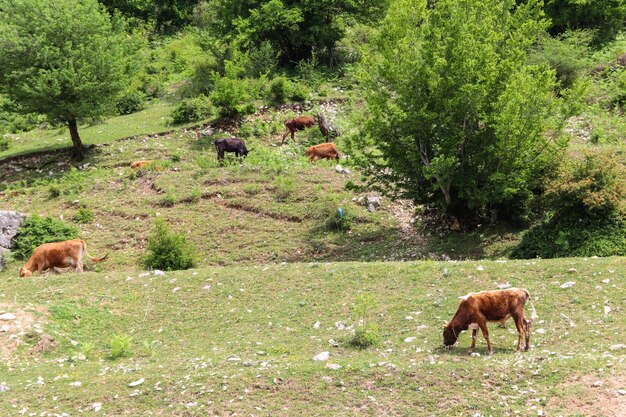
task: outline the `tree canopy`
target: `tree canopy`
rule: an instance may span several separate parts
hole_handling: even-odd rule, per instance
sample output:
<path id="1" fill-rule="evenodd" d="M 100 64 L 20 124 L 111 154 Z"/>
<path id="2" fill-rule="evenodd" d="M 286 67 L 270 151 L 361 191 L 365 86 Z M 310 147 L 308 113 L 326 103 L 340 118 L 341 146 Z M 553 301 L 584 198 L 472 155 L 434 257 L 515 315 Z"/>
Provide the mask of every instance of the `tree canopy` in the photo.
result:
<path id="1" fill-rule="evenodd" d="M 473 216 L 485 209 L 517 216 L 527 205 L 541 177 L 560 154 L 559 134 L 567 110 L 553 92 L 556 83 L 554 72 L 546 65 L 526 66 L 526 53 L 547 25 L 539 1 L 532 0 L 517 6 L 513 0 L 439 0 L 431 8 L 425 0 L 396 0 L 392 4 L 372 49 L 365 55 L 362 78 L 366 87 L 366 99 L 370 115 L 363 132 L 364 143 L 357 143 L 359 148 L 375 149 L 363 158 L 371 183 L 385 184 L 382 188 L 423 203 L 439 203 L 449 212 L 460 217 Z"/>
<path id="2" fill-rule="evenodd" d="M 0 88 L 12 99 L 27 111 L 45 114 L 52 120 L 68 124 L 74 148 L 74 156 L 80 158 L 85 151 L 78 132 L 77 123 L 88 118 L 102 116 L 110 110 L 117 95 L 124 87 L 131 69 L 129 42 L 120 22 L 110 18 L 102 6 L 95 0 L 0 0 Z"/>

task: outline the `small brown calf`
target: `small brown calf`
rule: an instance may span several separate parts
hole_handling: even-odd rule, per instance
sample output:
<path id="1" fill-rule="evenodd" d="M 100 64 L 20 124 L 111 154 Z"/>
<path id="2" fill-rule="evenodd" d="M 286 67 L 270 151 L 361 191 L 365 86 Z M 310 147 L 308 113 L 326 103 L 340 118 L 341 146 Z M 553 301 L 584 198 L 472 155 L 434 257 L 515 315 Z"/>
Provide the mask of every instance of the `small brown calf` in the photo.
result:
<path id="1" fill-rule="evenodd" d="M 307 158 L 308 156 L 312 162 L 316 161 L 320 159 L 339 159 L 339 153 L 335 144 L 333 143 L 323 143 L 321 144 L 315 145 L 307 148 L 306 152 Z"/>
<path id="2" fill-rule="evenodd" d="M 487 342 L 489 354 L 493 354 L 493 348 L 489 336 L 487 322 L 499 322 L 503 324 L 509 318 L 513 318 L 517 327 L 518 335 L 517 351 L 521 353 L 522 337 L 525 336 L 525 350 L 529 350 L 531 331 L 531 321 L 524 319 L 524 309 L 526 300 L 529 300 L 532 308 L 531 320 L 537 319 L 537 315 L 528 291 L 524 289 L 510 288 L 510 289 L 491 291 L 484 291 L 477 293 L 470 293 L 460 298 L 460 303 L 456 313 L 450 322 L 445 326 L 443 334 L 445 347 L 451 347 L 457 340 L 460 333 L 465 330 L 472 329 L 472 339 L 470 351 L 475 348 L 478 328 L 480 328 Z"/>

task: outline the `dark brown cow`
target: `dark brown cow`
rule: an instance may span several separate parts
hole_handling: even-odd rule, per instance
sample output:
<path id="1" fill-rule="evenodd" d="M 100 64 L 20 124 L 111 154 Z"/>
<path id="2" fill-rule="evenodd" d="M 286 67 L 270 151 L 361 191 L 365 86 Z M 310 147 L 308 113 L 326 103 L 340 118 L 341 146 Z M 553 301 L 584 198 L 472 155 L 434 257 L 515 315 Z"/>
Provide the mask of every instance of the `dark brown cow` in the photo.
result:
<path id="1" fill-rule="evenodd" d="M 339 153 L 335 144 L 333 143 L 324 143 L 316 145 L 310 147 L 306 149 L 306 154 L 312 161 L 316 161 L 320 159 L 339 159 Z"/>
<path id="2" fill-rule="evenodd" d="M 305 116 L 299 116 L 295 118 L 286 121 L 284 125 L 285 125 L 286 131 L 283 136 L 281 144 L 284 144 L 285 138 L 291 133 L 292 140 L 294 140 L 294 136 L 296 131 L 304 130 L 304 129 L 312 127 L 316 124 L 315 118 L 310 115 Z"/>
<path id="3" fill-rule="evenodd" d="M 243 157 L 247 156 L 248 152 L 245 143 L 242 139 L 236 138 L 227 138 L 223 139 L 217 139 L 214 143 L 217 149 L 217 157 L 219 161 L 223 161 L 225 152 L 231 152 L 235 153 L 236 157 L 243 156 Z"/>
<path id="4" fill-rule="evenodd" d="M 26 264 L 20 271 L 20 277 L 30 277 L 36 270 L 39 274 L 44 270 L 52 268 L 63 268 L 74 267 L 77 272 L 83 272 L 83 265 L 82 260 L 83 254 L 87 254 L 92 262 L 102 262 L 108 255 L 101 258 L 92 257 L 87 253 L 87 249 L 85 241 L 80 239 L 74 239 L 66 241 L 42 244 L 36 248 Z"/>
<path id="5" fill-rule="evenodd" d="M 460 303 L 456 313 L 451 321 L 445 326 L 443 334 L 445 347 L 451 347 L 456 342 L 460 333 L 465 330 L 472 329 L 472 340 L 470 350 L 471 352 L 475 347 L 478 328 L 480 328 L 487 342 L 489 354 L 494 353 L 488 332 L 487 322 L 499 322 L 504 323 L 509 317 L 514 319 L 518 332 L 518 342 L 517 351 L 521 353 L 522 338 L 525 334 L 525 350 L 529 350 L 531 331 L 531 321 L 524 319 L 524 310 L 525 302 L 529 299 L 532 309 L 531 320 L 536 320 L 537 316 L 528 291 L 524 289 L 511 288 L 506 290 L 484 291 L 477 293 L 471 293 L 459 298 Z"/>

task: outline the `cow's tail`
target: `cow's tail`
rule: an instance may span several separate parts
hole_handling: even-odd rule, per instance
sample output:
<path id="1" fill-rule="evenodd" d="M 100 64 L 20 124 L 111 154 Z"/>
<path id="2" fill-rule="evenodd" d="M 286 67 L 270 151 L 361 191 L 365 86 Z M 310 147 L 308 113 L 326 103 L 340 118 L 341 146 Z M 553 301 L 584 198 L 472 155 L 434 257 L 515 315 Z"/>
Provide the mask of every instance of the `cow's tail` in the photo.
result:
<path id="1" fill-rule="evenodd" d="M 95 263 L 104 261 L 108 256 L 108 252 L 105 256 L 101 257 L 92 257 L 87 251 L 87 246 L 85 241 L 83 240 L 82 239 L 83 251 L 83 252 L 91 261 Z"/>
<path id="2" fill-rule="evenodd" d="M 532 310 L 531 317 L 531 321 L 534 320 L 536 320 L 538 317 L 534 306 L 531 299 L 530 293 L 526 290 L 524 289 L 525 294 L 526 292 L 527 299 L 530 303 Z"/>

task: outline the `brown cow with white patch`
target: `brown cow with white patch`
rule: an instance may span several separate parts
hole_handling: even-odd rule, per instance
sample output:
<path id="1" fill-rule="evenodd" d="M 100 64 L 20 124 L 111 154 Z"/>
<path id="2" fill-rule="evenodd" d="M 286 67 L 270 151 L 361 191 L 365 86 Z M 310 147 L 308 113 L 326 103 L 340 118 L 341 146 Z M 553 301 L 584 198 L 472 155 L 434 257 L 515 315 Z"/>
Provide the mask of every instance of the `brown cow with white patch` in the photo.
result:
<path id="1" fill-rule="evenodd" d="M 306 149 L 306 154 L 312 161 L 316 161 L 320 159 L 339 159 L 339 153 L 335 144 L 333 143 L 324 143 L 316 145 L 310 147 Z"/>
<path id="2" fill-rule="evenodd" d="M 42 244 L 36 248 L 26 264 L 20 271 L 20 277 L 30 277 L 36 271 L 41 274 L 44 270 L 52 268 L 65 268 L 74 267 L 77 272 L 83 272 L 83 265 L 82 260 L 83 254 L 87 254 L 92 262 L 102 262 L 108 255 L 101 258 L 92 257 L 88 254 L 85 241 L 78 239 L 74 239 L 66 241 Z"/>
<path id="3" fill-rule="evenodd" d="M 281 144 L 284 144 L 285 138 L 291 133 L 291 139 L 294 140 L 294 136 L 296 131 L 304 130 L 304 129 L 312 127 L 316 124 L 315 118 L 310 115 L 305 116 L 299 116 L 292 119 L 286 121 L 284 125 L 287 130 L 283 135 Z"/>
<path id="4" fill-rule="evenodd" d="M 457 340 L 460 333 L 465 330 L 472 329 L 472 340 L 470 350 L 471 352 L 475 347 L 478 328 L 480 328 L 487 342 L 489 354 L 494 353 L 488 332 L 487 322 L 499 322 L 504 323 L 509 317 L 514 319 L 518 332 L 518 340 L 517 351 L 521 353 L 522 338 L 525 334 L 525 350 L 529 350 L 531 331 L 531 321 L 524 319 L 524 312 L 525 302 L 529 299 L 532 309 L 531 320 L 535 320 L 537 316 L 528 291 L 524 289 L 510 288 L 510 289 L 491 291 L 484 291 L 477 293 L 470 293 L 460 298 L 460 303 L 456 313 L 451 321 L 445 326 L 443 334 L 445 347 L 451 347 Z"/>

